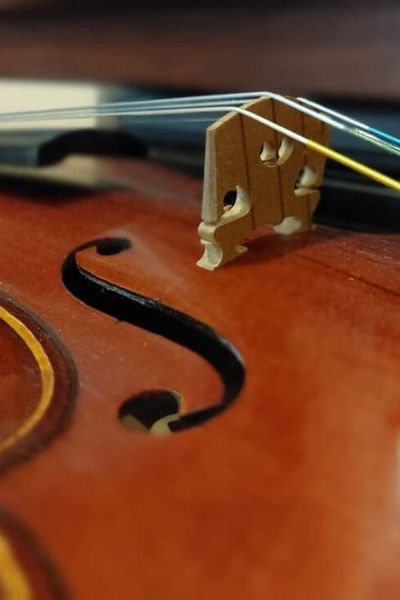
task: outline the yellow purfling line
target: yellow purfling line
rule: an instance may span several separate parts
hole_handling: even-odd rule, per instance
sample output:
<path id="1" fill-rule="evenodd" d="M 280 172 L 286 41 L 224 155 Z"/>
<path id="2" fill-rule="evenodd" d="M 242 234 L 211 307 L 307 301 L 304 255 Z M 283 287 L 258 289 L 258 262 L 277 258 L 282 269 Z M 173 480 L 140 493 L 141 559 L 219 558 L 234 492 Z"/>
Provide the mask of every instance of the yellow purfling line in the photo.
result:
<path id="1" fill-rule="evenodd" d="M 54 389 L 55 383 L 55 374 L 49 358 L 41 343 L 27 326 L 8 311 L 4 307 L 0 306 L 0 320 L 4 322 L 18 335 L 29 350 L 37 364 L 40 373 L 41 383 L 41 391 L 39 401 L 33 412 L 24 422 L 17 431 L 13 434 L 0 441 L 0 452 L 4 451 L 31 432 L 40 421 L 44 415 L 50 404 Z"/>
<path id="2" fill-rule="evenodd" d="M 25 574 L 23 565 L 19 563 L 18 558 L 15 554 L 12 547 L 4 533 L 0 532 L 0 573 L 2 598 L 6 600 L 33 600 L 34 596 L 27 575 Z"/>

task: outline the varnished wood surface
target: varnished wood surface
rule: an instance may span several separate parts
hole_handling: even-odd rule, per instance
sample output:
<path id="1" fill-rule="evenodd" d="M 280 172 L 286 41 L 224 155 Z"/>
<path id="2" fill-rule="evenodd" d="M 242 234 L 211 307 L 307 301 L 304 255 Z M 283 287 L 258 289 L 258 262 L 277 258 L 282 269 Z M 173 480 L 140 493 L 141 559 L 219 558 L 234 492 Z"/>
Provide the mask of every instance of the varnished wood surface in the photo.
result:
<path id="1" fill-rule="evenodd" d="M 210 599 L 339 600 L 392 600 L 400 595 L 399 473 L 400 377 L 400 322 L 398 315 L 400 243 L 397 238 L 321 230 L 287 239 L 272 234 L 252 243 L 247 256 L 217 272 L 208 273 L 193 266 L 201 251 L 195 230 L 199 219 L 199 183 L 139 161 L 129 166 L 133 189 L 61 200 L 29 199 L 2 192 L 0 196 L 2 250 L 0 257 L 3 290 L 42 316 L 74 358 L 80 383 L 77 401 L 68 429 L 29 461 L 8 472 L 0 481 L 0 503 L 27 524 L 54 561 L 73 598 Z M 120 403 L 136 391 L 162 386 L 182 391 L 188 409 L 218 398 L 221 383 L 210 367 L 196 356 L 166 340 L 93 311 L 66 291 L 60 280 L 60 265 L 71 248 L 98 236 L 129 236 L 133 248 L 115 256 L 99 256 L 92 248 L 79 253 L 79 263 L 98 276 L 164 302 L 207 323 L 228 338 L 244 356 L 247 384 L 235 404 L 213 421 L 188 431 L 162 438 L 125 429 L 116 418 Z"/>
<path id="2" fill-rule="evenodd" d="M 36 194 L 35 200 L 1 186 L 0 199 L 0 283 L 1 291 L 41 317 L 40 340 L 51 339 L 56 349 L 64 347 L 76 365 L 77 379 L 61 360 L 61 369 L 78 386 L 69 399 L 69 416 L 60 428 L 57 420 L 47 419 L 37 443 L 0 459 L 10 467 L 0 477 L 0 540 L 8 540 L 19 568 L 39 598 L 102 598 L 276 600 L 393 600 L 400 597 L 399 470 L 399 374 L 398 265 L 400 246 L 397 238 L 321 230 L 289 239 L 269 236 L 252 243 L 247 257 L 213 275 L 193 266 L 201 253 L 196 233 L 201 190 L 198 183 L 150 164 L 121 162 L 116 166 L 99 162 L 102 177 L 131 183 L 131 189 L 70 197 Z M 313 93 L 396 99 L 400 92 L 397 64 L 400 11 L 396 3 L 340 3 L 323 6 L 273 7 L 268 10 L 189 8 L 78 14 L 2 15 L 0 22 L 0 76 L 96 79 L 211 88 L 274 89 L 290 93 Z M 210 364 L 174 343 L 92 310 L 65 290 L 59 273 L 65 256 L 77 245 L 103 235 L 128 236 L 133 248 L 117 256 L 99 256 L 93 248 L 79 253 L 79 264 L 110 281 L 162 301 L 207 323 L 227 337 L 243 353 L 247 383 L 239 398 L 226 412 L 203 426 L 162 438 L 124 428 L 117 417 L 122 402 L 143 389 L 168 387 L 183 393 L 186 411 L 220 399 L 222 384 Z M 21 420 L 18 372 L 20 351 L 7 333 L 0 343 L 6 353 L 1 388 L 13 402 L 0 405 L 1 430 L 13 431 Z M 25 407 L 34 408 L 36 375 L 34 369 Z M 30 369 L 29 357 L 23 356 L 24 377 Z"/>
<path id="3" fill-rule="evenodd" d="M 110 81 L 128 81 L 199 88 L 254 90 L 272 89 L 285 93 L 344 95 L 396 99 L 400 92 L 400 87 L 396 57 L 400 50 L 400 6 L 387 0 L 383 2 L 332 2 L 307 5 L 290 3 L 245 7 L 208 7 L 188 5 L 184 8 L 143 7 L 118 12 L 114 7 L 102 14 L 94 9 L 82 15 L 76 7 L 62 14 L 1 16 L 0 24 L 0 76 L 100 79 Z"/>
<path id="4" fill-rule="evenodd" d="M 59 343 L 33 315 L 28 313 L 14 302 L 9 302 L 3 293 L 0 300 L 0 329 L 1 357 L 0 386 L 2 401 L 0 413 L 1 430 L 0 443 L 0 469 L 7 468 L 31 455 L 65 427 L 69 414 L 73 409 L 76 392 L 76 376 L 71 362 Z"/>

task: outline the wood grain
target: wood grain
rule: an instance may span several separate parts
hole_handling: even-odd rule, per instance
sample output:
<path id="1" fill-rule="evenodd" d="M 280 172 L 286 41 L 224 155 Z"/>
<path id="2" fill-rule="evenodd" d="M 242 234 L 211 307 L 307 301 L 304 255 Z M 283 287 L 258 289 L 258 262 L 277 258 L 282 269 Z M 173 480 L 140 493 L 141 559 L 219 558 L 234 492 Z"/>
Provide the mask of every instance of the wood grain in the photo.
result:
<path id="1" fill-rule="evenodd" d="M 261 599 L 392 600 L 400 595 L 399 475 L 398 456 L 400 413 L 399 393 L 400 321 L 398 317 L 400 244 L 397 238 L 320 229 L 290 238 L 268 235 L 252 243 L 251 250 L 243 259 L 211 274 L 193 266 L 199 252 L 197 234 L 199 184 L 181 175 L 178 180 L 163 168 L 138 162 L 129 166 L 135 189 L 57 201 L 23 198 L 4 192 L 0 195 L 2 250 L 0 257 L 3 288 L 37 313 L 56 331 L 76 360 L 81 390 L 70 427 L 43 452 L 9 473 L 0 482 L 0 501 L 27 523 L 55 561 L 74 598 L 122 598 Z M 133 241 L 132 249 L 116 256 L 99 256 L 93 248 L 80 253 L 82 264 L 95 273 L 192 315 L 224 334 L 243 354 L 247 371 L 246 387 L 232 408 L 204 426 L 164 438 L 124 429 L 117 417 L 119 406 L 129 395 L 150 387 L 166 386 L 184 392 L 188 409 L 220 394 L 220 382 L 206 363 L 164 339 L 91 310 L 63 289 L 59 274 L 66 252 L 80 243 L 102 235 L 126 235 Z M 14 256 L 21 268 L 14 269 L 9 256 Z"/>

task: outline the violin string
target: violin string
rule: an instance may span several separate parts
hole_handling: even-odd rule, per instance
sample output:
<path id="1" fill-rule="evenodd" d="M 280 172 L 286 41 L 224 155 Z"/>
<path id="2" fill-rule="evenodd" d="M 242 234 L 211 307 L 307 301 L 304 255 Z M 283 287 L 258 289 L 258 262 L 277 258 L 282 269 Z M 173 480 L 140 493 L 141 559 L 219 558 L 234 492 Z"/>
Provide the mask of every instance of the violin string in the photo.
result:
<path id="1" fill-rule="evenodd" d="M 297 102 L 285 96 L 269 91 L 264 91 L 260 92 L 250 92 L 230 94 L 220 94 L 214 95 L 185 97 L 178 99 L 170 99 L 145 101 L 140 103 L 144 108 L 148 108 L 148 102 L 158 107 L 165 106 L 174 107 L 196 105 L 210 103 L 214 105 L 230 103 L 234 105 L 241 105 L 244 101 L 262 97 L 271 98 L 278 102 L 294 108 L 294 109 L 326 123 L 335 128 L 343 131 L 368 143 L 378 146 L 383 150 L 394 154 L 400 157 L 400 139 L 393 136 L 382 131 L 350 118 L 343 114 L 301 97 L 296 98 Z M 346 127 L 345 123 L 350 123 L 354 127 Z M 129 103 L 119 103 L 120 106 Z M 134 107 L 140 109 L 137 103 Z M 335 119 L 329 118 L 329 116 L 336 117 Z"/>
<path id="2" fill-rule="evenodd" d="M 384 149 L 389 151 L 392 149 L 398 156 L 400 153 L 400 139 L 383 131 L 356 120 L 338 111 L 336 111 L 314 101 L 301 97 L 296 98 L 297 102 L 285 96 L 269 91 L 260 91 L 256 92 L 243 92 L 231 94 L 221 94 L 202 96 L 192 96 L 180 98 L 179 101 L 180 105 L 204 102 L 242 104 L 244 100 L 248 100 L 261 97 L 265 97 L 274 99 L 278 102 L 285 104 L 295 109 L 308 115 L 323 121 L 332 126 L 342 130 L 346 130 L 349 134 L 361 138 L 370 143 L 375 143 L 377 138 L 389 143 Z M 148 102 L 158 106 L 164 105 L 167 106 L 171 103 L 176 104 L 176 99 L 163 99 L 159 100 L 144 101 L 140 103 L 147 107 Z M 357 128 L 346 128 L 340 121 L 353 125 Z M 317 110 L 306 110 L 307 106 Z M 330 119 L 326 117 L 329 115 L 336 118 Z M 365 132 L 369 132 L 367 136 Z"/>
<path id="3" fill-rule="evenodd" d="M 134 111 L 125 109 L 124 111 L 114 109 L 107 112 L 103 111 L 100 116 L 104 117 L 121 116 L 125 115 L 133 117 L 153 116 L 162 116 L 186 114 L 211 113 L 221 112 L 223 113 L 236 112 L 248 118 L 255 120 L 272 129 L 280 133 L 341 164 L 371 179 L 396 191 L 400 192 L 400 182 L 345 155 L 276 123 L 244 108 L 230 105 L 219 106 L 202 106 L 179 108 L 166 108 Z M 37 114 L 35 110 L 31 114 L 33 119 Z M 53 119 L 57 110 L 51 112 Z M 73 118 L 78 118 L 75 114 Z"/>
<path id="4" fill-rule="evenodd" d="M 360 136 L 367 135 L 367 140 L 370 135 L 378 135 L 383 139 L 395 144 L 395 145 L 400 147 L 400 138 L 394 136 L 374 127 L 368 125 L 340 112 L 327 107 L 314 101 L 301 97 L 299 97 L 298 100 L 317 110 L 351 124 L 365 132 L 360 132 Z"/>
<path id="5" fill-rule="evenodd" d="M 400 139 L 394 137 L 382 131 L 352 119 L 340 113 L 327 108 L 322 105 L 308 101 L 302 98 L 296 98 L 297 101 L 273 92 L 267 91 L 262 92 L 255 92 L 226 95 L 215 95 L 207 97 L 216 105 L 219 103 L 226 103 L 226 97 L 234 104 L 243 104 L 243 101 L 263 97 L 270 98 L 276 101 L 328 124 L 332 127 L 345 132 L 352 136 L 363 139 L 363 141 L 377 146 L 384 151 L 400 156 Z M 188 97 L 181 100 L 185 103 L 190 104 L 191 97 Z M 344 124 L 346 121 L 354 126 L 349 127 Z M 309 105 L 304 107 L 302 103 Z M 200 101 L 202 97 L 197 97 Z M 332 119 L 329 115 L 336 118 Z M 317 109 L 317 112 L 311 108 Z"/>
<path id="6" fill-rule="evenodd" d="M 246 100 L 262 97 L 271 98 L 296 110 L 326 123 L 332 127 L 345 132 L 379 148 L 384 151 L 400 156 L 400 140 L 381 131 L 370 127 L 316 103 L 300 98 L 296 101 L 276 93 L 267 91 L 268 92 L 253 92 L 230 94 L 221 94 L 140 101 L 108 103 L 85 107 L 74 107 L 67 109 L 52 109 L 36 111 L 26 111 L 0 114 L 0 122 L 12 122 L 44 120 L 57 120 L 73 118 L 90 118 L 108 116 L 110 110 L 114 111 L 113 116 L 128 116 L 127 110 L 137 112 L 154 107 L 161 108 L 173 108 L 211 106 L 219 106 L 223 104 L 242 104 Z M 352 122 L 355 126 L 348 127 L 341 121 Z M 324 114 L 313 109 L 312 105 Z M 338 118 L 331 118 L 330 114 Z M 305 107 L 302 102 L 309 105 Z M 129 113 L 129 117 L 134 115 Z"/>

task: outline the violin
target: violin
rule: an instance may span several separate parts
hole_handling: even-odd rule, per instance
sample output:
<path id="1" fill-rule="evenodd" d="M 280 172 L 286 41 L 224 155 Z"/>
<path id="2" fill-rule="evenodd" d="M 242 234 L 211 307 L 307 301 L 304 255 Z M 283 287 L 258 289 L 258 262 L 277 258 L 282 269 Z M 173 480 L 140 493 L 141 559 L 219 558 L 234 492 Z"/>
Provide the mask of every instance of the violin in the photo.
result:
<path id="1" fill-rule="evenodd" d="M 0 587 L 5 599 L 55 598 L 228 599 L 394 599 L 400 595 L 399 478 L 399 323 L 396 318 L 398 279 L 397 193 L 349 173 L 332 161 L 327 165 L 313 227 L 287 236 L 265 229 L 247 243 L 249 252 L 212 271 L 195 266 L 202 253 L 197 229 L 200 221 L 202 182 L 198 175 L 204 155 L 204 124 L 190 116 L 136 120 L 127 115 L 105 116 L 106 126 L 95 119 L 82 129 L 80 109 L 60 130 L 40 112 L 33 119 L 28 107 L 1 135 L 0 252 L 1 435 L 0 440 Z M 166 98 L 165 91 L 98 87 L 95 93 L 108 103 Z M 369 149 L 369 163 L 395 176 L 395 158 Z M 342 152 L 350 149 L 339 135 L 334 142 Z M 363 161 L 361 141 L 350 148 Z M 367 105 L 354 112 L 360 119 L 370 110 Z M 384 119 L 397 116 L 382 108 Z"/>

